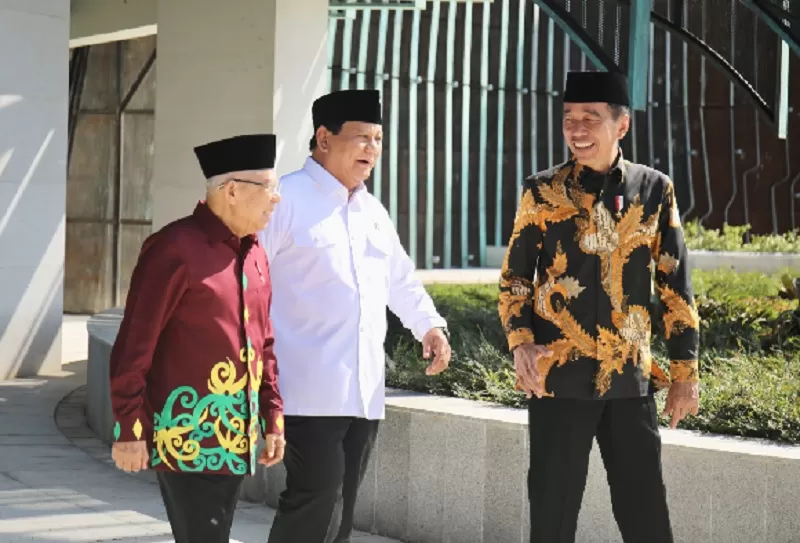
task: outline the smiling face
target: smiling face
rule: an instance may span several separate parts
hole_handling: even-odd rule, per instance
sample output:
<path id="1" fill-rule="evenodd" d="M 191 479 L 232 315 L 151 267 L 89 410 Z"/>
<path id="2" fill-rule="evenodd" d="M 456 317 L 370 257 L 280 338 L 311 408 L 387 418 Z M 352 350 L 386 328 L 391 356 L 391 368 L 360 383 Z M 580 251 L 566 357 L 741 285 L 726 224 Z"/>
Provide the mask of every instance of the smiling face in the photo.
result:
<path id="1" fill-rule="evenodd" d="M 240 172 L 234 178 L 234 183 L 240 185 L 240 197 L 236 203 L 238 204 L 235 210 L 245 223 L 248 231 L 255 233 L 265 228 L 277 204 L 280 200 L 280 195 L 278 191 L 278 178 L 275 169 L 266 169 Z"/>
<path id="2" fill-rule="evenodd" d="M 610 168 L 617 155 L 618 142 L 626 135 L 630 125 L 630 116 L 625 112 L 612 109 L 607 103 L 565 103 L 564 108 L 563 133 L 566 141 L 571 151 L 579 163 L 599 172 L 605 172 Z"/>
<path id="3" fill-rule="evenodd" d="M 316 152 L 323 166 L 346 187 L 351 190 L 357 187 L 368 179 L 376 163 L 382 152 L 382 125 L 362 122 L 348 121 L 343 124 L 337 135 L 330 131 L 323 125 L 317 131 L 317 147 Z"/>
<path id="4" fill-rule="evenodd" d="M 265 169 L 234 172 L 221 176 L 220 180 L 212 182 L 207 199 L 217 213 L 235 234 L 240 237 L 256 233 L 265 228 L 276 206 L 280 200 L 277 175 L 274 169 Z"/>

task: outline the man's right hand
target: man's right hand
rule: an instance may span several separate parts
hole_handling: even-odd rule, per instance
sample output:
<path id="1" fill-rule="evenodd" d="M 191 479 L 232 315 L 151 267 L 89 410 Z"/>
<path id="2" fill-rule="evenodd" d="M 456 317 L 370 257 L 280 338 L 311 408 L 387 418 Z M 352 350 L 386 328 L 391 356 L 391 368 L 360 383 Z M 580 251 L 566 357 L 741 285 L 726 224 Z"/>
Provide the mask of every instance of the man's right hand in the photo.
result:
<path id="1" fill-rule="evenodd" d="M 266 442 L 266 446 L 259 458 L 258 463 L 263 465 L 266 467 L 270 467 L 279 463 L 283 460 L 286 443 L 284 435 L 280 434 L 268 434 L 265 439 Z"/>
<path id="2" fill-rule="evenodd" d="M 128 472 L 138 472 L 148 468 L 149 458 L 146 441 L 136 441 L 134 442 L 115 442 L 112 446 L 112 458 L 119 469 Z"/>
<path id="3" fill-rule="evenodd" d="M 544 380 L 537 368 L 537 361 L 542 356 L 551 356 L 553 352 L 544 346 L 532 344 L 524 344 L 515 348 L 513 352 L 514 356 L 514 364 L 519 385 L 526 393 L 529 399 L 533 394 L 540 398 L 545 394 Z"/>

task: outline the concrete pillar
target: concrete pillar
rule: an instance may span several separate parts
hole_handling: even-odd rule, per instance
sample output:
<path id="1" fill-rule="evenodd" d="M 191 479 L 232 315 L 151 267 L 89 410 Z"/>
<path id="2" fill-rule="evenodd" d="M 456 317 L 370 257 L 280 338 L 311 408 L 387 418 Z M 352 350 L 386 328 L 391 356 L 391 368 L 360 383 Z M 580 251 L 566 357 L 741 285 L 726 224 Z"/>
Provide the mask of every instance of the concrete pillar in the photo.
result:
<path id="1" fill-rule="evenodd" d="M 236 0 L 222 4 L 217 0 L 161 0 L 158 5 L 157 74 L 155 137 L 155 172 L 153 184 L 153 230 L 190 212 L 205 190 L 202 175 L 192 152 L 193 146 L 215 139 L 243 133 L 274 132 L 279 136 L 278 171 L 284 173 L 300 168 L 308 152 L 308 143 L 313 131 L 310 111 L 313 100 L 327 90 L 327 65 L 328 0 Z"/>
<path id="2" fill-rule="evenodd" d="M 0 0 L 0 144 L 0 380 L 58 370 L 61 364 L 61 333 L 63 293 L 68 84 L 69 3 L 38 0 Z"/>

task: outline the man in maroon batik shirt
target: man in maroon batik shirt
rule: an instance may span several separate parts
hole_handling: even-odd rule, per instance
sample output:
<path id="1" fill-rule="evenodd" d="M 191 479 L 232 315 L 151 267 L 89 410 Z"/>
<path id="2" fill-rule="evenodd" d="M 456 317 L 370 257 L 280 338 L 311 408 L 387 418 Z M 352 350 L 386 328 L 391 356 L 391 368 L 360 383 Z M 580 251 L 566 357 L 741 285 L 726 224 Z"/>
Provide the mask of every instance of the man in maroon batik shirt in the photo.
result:
<path id="1" fill-rule="evenodd" d="M 123 320 L 110 359 L 111 394 L 114 419 L 113 459 L 123 471 L 155 470 L 176 543 L 227 543 L 241 483 L 245 475 L 255 473 L 256 464 L 272 465 L 281 461 L 284 451 L 282 401 L 277 382 L 277 367 L 273 349 L 273 331 L 269 315 L 271 288 L 268 264 L 255 234 L 265 227 L 279 198 L 274 168 L 276 147 L 274 135 L 245 135 L 211 143 L 194 149 L 207 181 L 207 199 L 196 206 L 193 214 L 169 224 L 145 241 L 132 277 Z M 259 431 L 266 437 L 266 449 L 259 459 L 255 455 Z"/>

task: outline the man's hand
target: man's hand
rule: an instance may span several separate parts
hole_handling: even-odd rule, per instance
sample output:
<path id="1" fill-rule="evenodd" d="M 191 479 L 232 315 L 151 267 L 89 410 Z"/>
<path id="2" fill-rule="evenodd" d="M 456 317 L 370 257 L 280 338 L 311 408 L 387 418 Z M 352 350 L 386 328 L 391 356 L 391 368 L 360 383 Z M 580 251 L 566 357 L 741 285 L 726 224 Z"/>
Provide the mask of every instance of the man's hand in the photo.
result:
<path id="1" fill-rule="evenodd" d="M 433 354 L 434 358 L 426 370 L 426 375 L 431 376 L 437 375 L 446 370 L 449 365 L 452 353 L 449 342 L 441 328 L 433 328 L 425 334 L 422 341 L 423 351 L 423 357 L 428 360 Z"/>
<path id="2" fill-rule="evenodd" d="M 671 416 L 670 427 L 675 429 L 680 421 L 690 414 L 697 415 L 699 411 L 699 386 L 697 382 L 673 382 L 669 389 L 664 412 L 664 416 Z"/>
<path id="3" fill-rule="evenodd" d="M 275 465 L 281 462 L 284 456 L 285 446 L 286 442 L 284 436 L 280 434 L 268 434 L 266 437 L 266 447 L 258 459 L 258 463 L 268 467 Z"/>
<path id="4" fill-rule="evenodd" d="M 149 457 L 147 449 L 147 443 L 144 441 L 136 441 L 132 442 L 115 442 L 112 446 L 112 458 L 119 469 L 128 472 L 137 472 L 148 469 Z"/>
<path id="5" fill-rule="evenodd" d="M 545 391 L 544 382 L 537 367 L 537 361 L 542 356 L 551 356 L 553 352 L 546 347 L 540 345 L 530 344 L 523 344 L 515 348 L 513 352 L 514 356 L 514 364 L 519 386 L 526 392 L 528 398 L 535 394 L 539 399 L 543 396 Z"/>

